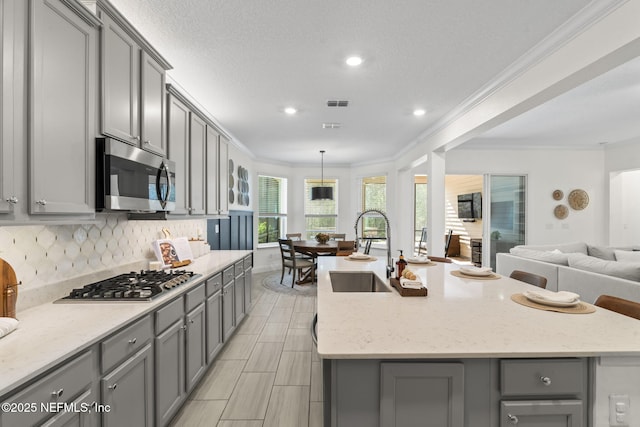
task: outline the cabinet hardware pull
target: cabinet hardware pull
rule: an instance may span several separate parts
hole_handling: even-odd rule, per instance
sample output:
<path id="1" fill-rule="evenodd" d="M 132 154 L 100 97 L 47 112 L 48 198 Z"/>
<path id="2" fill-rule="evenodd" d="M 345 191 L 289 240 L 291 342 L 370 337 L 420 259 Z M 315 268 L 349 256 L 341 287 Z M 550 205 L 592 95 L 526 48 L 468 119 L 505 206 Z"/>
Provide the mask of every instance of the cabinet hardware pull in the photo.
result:
<path id="1" fill-rule="evenodd" d="M 195 323 L 195 322 L 192 318 L 190 321 L 191 324 Z"/>
<path id="2" fill-rule="evenodd" d="M 135 344 L 137 342 L 137 338 L 133 338 L 129 340 L 128 343 L 131 344 Z"/>
<path id="3" fill-rule="evenodd" d="M 150 140 L 146 140 L 145 142 L 144 140 L 144 144 L 149 145 L 151 144 L 151 141 Z"/>
<path id="4" fill-rule="evenodd" d="M 14 205 L 18 203 L 18 198 L 16 196 L 12 196 L 8 198 L 7 197 L 6 202 L 7 202 Z"/>
<path id="5" fill-rule="evenodd" d="M 36 202 L 36 204 L 43 206 L 44 206 L 48 203 L 47 202 L 45 199 L 41 199 Z"/>
<path id="6" fill-rule="evenodd" d="M 517 416 L 511 414 L 507 414 L 507 416 L 512 424 L 518 424 L 519 420 Z"/>
<path id="7" fill-rule="evenodd" d="M 541 382 L 546 386 L 550 386 L 552 381 L 551 380 L 549 377 L 545 376 L 541 376 L 540 379 Z"/>
<path id="8" fill-rule="evenodd" d="M 139 141 L 141 140 L 139 139 L 141 139 L 139 135 L 138 136 L 134 136 L 133 139 Z"/>
<path id="9" fill-rule="evenodd" d="M 187 325 L 186 324 L 182 326 L 181 329 L 186 330 L 187 329 Z"/>
<path id="10" fill-rule="evenodd" d="M 117 383 L 112 384 L 114 385 L 107 387 L 112 390 L 116 390 L 117 386 Z"/>
<path id="11" fill-rule="evenodd" d="M 63 393 L 64 393 L 64 389 L 62 388 L 57 391 L 50 392 L 52 393 L 50 394 L 54 397 L 58 398 L 62 397 Z"/>

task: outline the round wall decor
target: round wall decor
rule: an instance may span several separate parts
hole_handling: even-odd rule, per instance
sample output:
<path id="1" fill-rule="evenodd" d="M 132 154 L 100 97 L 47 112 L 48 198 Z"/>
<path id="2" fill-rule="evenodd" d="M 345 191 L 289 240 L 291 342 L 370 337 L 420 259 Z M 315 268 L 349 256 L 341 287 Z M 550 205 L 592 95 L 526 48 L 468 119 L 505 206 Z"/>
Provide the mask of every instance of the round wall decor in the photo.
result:
<path id="1" fill-rule="evenodd" d="M 586 208 L 589 203 L 589 199 L 588 194 L 583 189 L 577 189 L 570 192 L 568 196 L 568 202 L 570 207 L 575 210 L 582 210 Z"/>
<path id="2" fill-rule="evenodd" d="M 554 191 L 553 191 L 552 195 L 553 199 L 557 201 L 562 199 L 564 195 L 562 191 L 558 189 Z"/>
<path id="3" fill-rule="evenodd" d="M 564 219 L 568 217 L 569 211 L 568 207 L 565 205 L 557 205 L 554 209 L 554 216 L 559 219 Z"/>

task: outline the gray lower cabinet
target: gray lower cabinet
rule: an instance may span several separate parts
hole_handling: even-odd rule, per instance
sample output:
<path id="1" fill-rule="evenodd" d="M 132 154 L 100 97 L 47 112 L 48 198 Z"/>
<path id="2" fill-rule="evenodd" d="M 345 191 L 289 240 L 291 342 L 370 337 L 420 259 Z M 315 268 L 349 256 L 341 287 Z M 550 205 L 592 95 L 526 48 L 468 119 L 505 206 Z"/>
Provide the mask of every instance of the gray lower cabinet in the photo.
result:
<path id="1" fill-rule="evenodd" d="M 38 215 L 65 214 L 94 214 L 94 175 L 97 95 L 98 37 L 99 21 L 81 6 L 72 7 L 72 3 L 59 0 L 32 0 L 30 4 L 30 36 L 29 71 L 30 80 L 29 127 L 29 213 Z M 73 165 L 73 167 L 60 167 L 60 165 Z"/>
<path id="2" fill-rule="evenodd" d="M 68 411 L 62 411 L 43 424 L 42 427 L 90 427 L 97 426 L 97 408 L 95 405 L 97 400 L 95 394 L 88 390 L 70 403 L 75 410 Z M 84 410 L 88 408 L 90 410 Z"/>
<path id="3" fill-rule="evenodd" d="M 223 320 L 222 278 L 222 274 L 218 273 L 210 278 L 206 281 L 207 298 L 206 304 L 207 340 L 207 362 L 211 364 L 223 345 L 223 332 L 222 328 Z"/>
<path id="4" fill-rule="evenodd" d="M 206 325 L 205 304 L 204 301 L 186 315 L 186 322 L 187 326 L 186 333 L 186 353 L 185 357 L 186 363 L 186 381 L 187 393 L 191 391 L 205 372 L 207 364 L 206 351 Z"/>
<path id="5" fill-rule="evenodd" d="M 235 263 L 235 283 L 234 287 L 235 311 L 235 319 L 236 325 L 239 325 L 245 315 L 245 276 L 244 272 L 243 261 Z"/>
<path id="6" fill-rule="evenodd" d="M 500 408 L 500 427 L 518 426 L 523 427 L 581 427 L 585 426 L 583 415 L 584 408 L 581 400 L 540 400 L 518 401 L 502 401 Z"/>
<path id="7" fill-rule="evenodd" d="M 110 407 L 110 412 L 102 412 L 102 427 L 110 427 L 133 426 L 139 427 L 148 426 L 154 426 L 153 407 L 154 374 L 153 365 L 153 349 L 152 344 L 148 343 L 143 348 L 112 371 L 101 380 L 102 403 Z"/>
<path id="8" fill-rule="evenodd" d="M 244 284 L 245 292 L 244 297 L 245 313 L 248 313 L 250 311 L 252 300 L 251 290 L 252 286 L 252 269 L 253 259 L 252 255 L 248 255 L 243 259 L 244 271 L 245 269 L 244 278 Z"/>
<path id="9" fill-rule="evenodd" d="M 228 340 L 235 329 L 236 325 L 236 317 L 234 313 L 235 306 L 234 301 L 235 292 L 234 281 L 234 266 L 230 266 L 223 271 L 222 306 L 223 304 L 223 341 L 225 342 Z"/>
<path id="10" fill-rule="evenodd" d="M 155 338 L 155 362 L 156 379 L 155 386 L 156 424 L 160 426 L 166 425 L 181 406 L 186 395 L 185 384 L 184 356 L 185 328 L 184 322 L 181 318 Z"/>
<path id="11" fill-rule="evenodd" d="M 433 426 L 464 427 L 464 365 L 460 363 L 386 363 L 382 362 L 380 366 L 380 425 L 390 427 Z"/>

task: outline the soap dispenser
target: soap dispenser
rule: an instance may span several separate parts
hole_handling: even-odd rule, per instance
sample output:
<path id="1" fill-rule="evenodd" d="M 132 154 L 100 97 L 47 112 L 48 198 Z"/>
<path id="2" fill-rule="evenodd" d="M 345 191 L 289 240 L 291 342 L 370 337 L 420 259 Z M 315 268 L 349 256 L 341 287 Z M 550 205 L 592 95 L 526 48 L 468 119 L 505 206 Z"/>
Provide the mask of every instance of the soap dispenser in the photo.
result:
<path id="1" fill-rule="evenodd" d="M 398 260 L 396 263 L 396 278 L 398 279 L 402 278 L 402 275 L 404 270 L 407 265 L 407 263 L 405 259 L 404 260 L 403 251 L 399 249 L 400 255 Z"/>

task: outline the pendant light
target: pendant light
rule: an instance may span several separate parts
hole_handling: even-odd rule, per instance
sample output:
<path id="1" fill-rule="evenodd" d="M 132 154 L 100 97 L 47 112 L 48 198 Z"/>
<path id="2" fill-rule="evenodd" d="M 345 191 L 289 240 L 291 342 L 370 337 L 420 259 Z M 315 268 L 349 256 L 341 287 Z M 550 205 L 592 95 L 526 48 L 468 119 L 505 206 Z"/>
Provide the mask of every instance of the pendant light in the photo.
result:
<path id="1" fill-rule="evenodd" d="M 333 187 L 325 187 L 323 177 L 323 161 L 325 150 L 320 150 L 321 156 L 322 156 L 321 161 L 321 187 L 311 187 L 311 200 L 333 200 Z"/>

